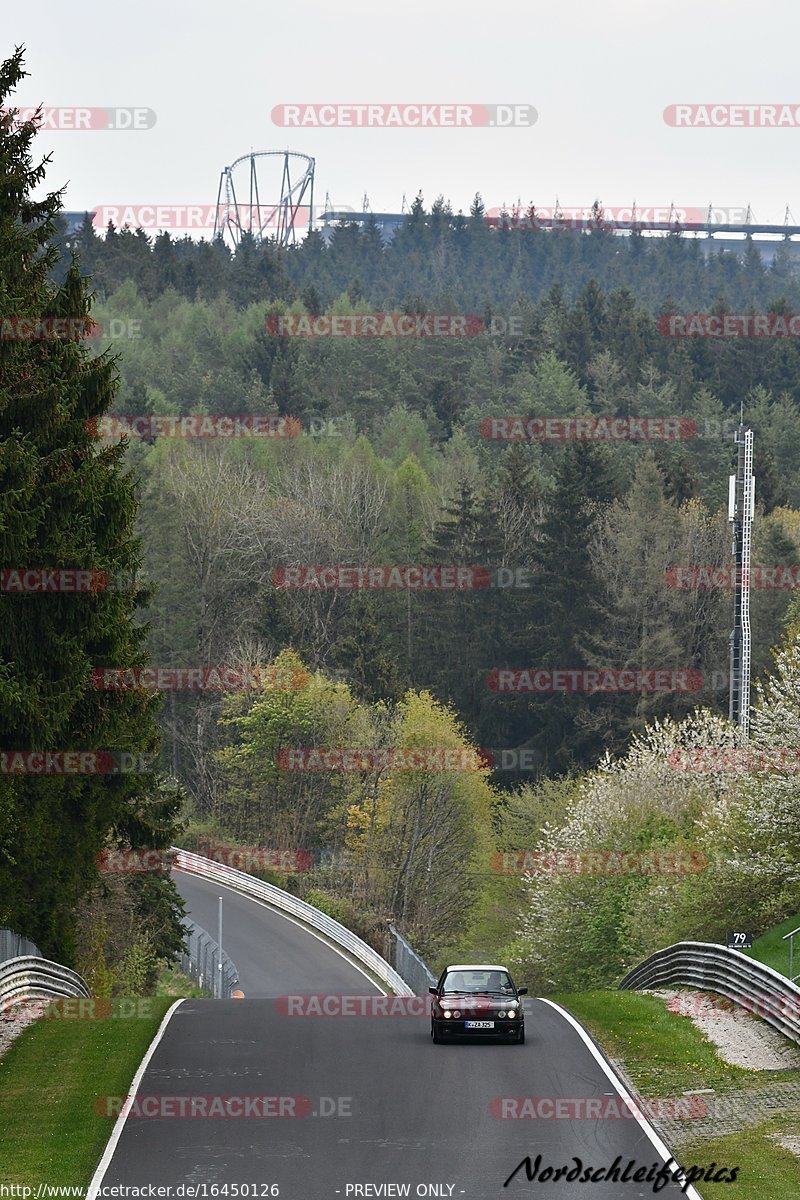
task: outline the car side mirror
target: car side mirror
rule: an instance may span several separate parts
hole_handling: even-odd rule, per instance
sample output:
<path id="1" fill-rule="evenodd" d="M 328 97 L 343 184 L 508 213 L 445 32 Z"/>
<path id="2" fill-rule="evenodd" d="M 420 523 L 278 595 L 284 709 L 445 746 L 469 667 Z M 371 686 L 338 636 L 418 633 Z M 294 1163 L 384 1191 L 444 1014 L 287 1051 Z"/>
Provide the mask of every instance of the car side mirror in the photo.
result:
<path id="1" fill-rule="evenodd" d="M 526 987 L 521 987 L 517 988 L 517 994 L 519 995 L 523 995 L 528 994 L 528 988 Z"/>
<path id="2" fill-rule="evenodd" d="M 435 987 L 431 986 L 428 990 L 430 994 L 434 995 L 438 995 L 438 989 Z"/>

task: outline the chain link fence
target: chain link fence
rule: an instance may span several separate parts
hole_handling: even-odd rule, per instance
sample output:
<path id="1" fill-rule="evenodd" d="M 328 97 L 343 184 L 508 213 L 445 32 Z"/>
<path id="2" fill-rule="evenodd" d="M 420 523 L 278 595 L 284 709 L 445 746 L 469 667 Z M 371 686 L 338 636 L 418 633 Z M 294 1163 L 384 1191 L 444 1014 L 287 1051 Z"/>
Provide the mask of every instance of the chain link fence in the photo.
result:
<path id="1" fill-rule="evenodd" d="M 32 941 L 7 928 L 0 928 L 0 963 L 4 962 L 16 957 L 27 956 L 43 957 L 40 951 Z"/>
<path id="2" fill-rule="evenodd" d="M 186 949 L 180 956 L 179 963 L 181 970 L 192 978 L 198 986 L 212 995 L 220 997 L 220 974 L 222 978 L 221 998 L 229 998 L 239 979 L 237 968 L 225 951 L 222 949 L 222 971 L 219 970 L 219 946 L 209 933 L 190 919 L 184 917 L 183 924 L 188 931 L 185 941 Z"/>
<path id="3" fill-rule="evenodd" d="M 417 995 L 425 994 L 430 986 L 435 986 L 437 980 L 421 957 L 417 954 L 409 943 L 398 931 L 393 924 L 389 928 L 394 940 L 391 949 L 393 965 L 398 973 Z"/>

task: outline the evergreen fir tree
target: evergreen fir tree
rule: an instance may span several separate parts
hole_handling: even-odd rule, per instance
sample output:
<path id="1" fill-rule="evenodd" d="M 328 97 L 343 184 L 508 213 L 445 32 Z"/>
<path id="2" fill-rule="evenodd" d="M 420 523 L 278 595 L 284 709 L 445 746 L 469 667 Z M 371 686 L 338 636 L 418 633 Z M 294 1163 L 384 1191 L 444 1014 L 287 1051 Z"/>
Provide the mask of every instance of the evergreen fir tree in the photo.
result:
<path id="1" fill-rule="evenodd" d="M 89 425 L 109 409 L 117 387 L 116 365 L 109 356 L 93 357 L 77 338 L 51 337 L 26 340 L 0 338 L 0 566 L 6 570 L 69 569 L 104 572 L 114 581 L 133 577 L 140 567 L 140 548 L 133 531 L 137 508 L 133 480 L 124 472 L 123 446 L 99 447 Z M 141 690 L 109 691 L 93 686 L 93 671 L 145 665 L 144 633 L 137 621 L 138 594 L 124 584 L 87 594 L 52 591 L 33 594 L 6 592 L 0 601 L 0 749 L 6 752 L 122 751 L 152 755 L 159 748 L 154 717 L 158 701 Z M 0 922 L 35 940 L 45 955 L 69 962 L 73 955 L 75 907 L 97 879 L 96 856 L 109 839 L 145 835 L 147 845 L 168 846 L 173 832 L 175 803 L 153 823 L 148 816 L 155 775 L 145 773 L 0 773 L 0 811 L 5 818 L 0 850 Z M 20 50 L 0 66 L 0 247 L 0 312 L 14 317 L 86 319 L 90 310 L 86 282 L 73 261 L 61 287 L 50 282 L 57 252 L 50 244 L 61 197 L 57 191 L 36 202 L 31 195 L 44 178 L 46 162 L 32 164 L 33 123 L 16 124 L 9 97 L 24 75 Z"/>
<path id="2" fill-rule="evenodd" d="M 556 473 L 555 486 L 534 553 L 535 573 L 534 621 L 530 630 L 526 661 L 518 663 L 519 668 L 578 669 L 594 665 L 585 649 L 603 618 L 599 584 L 593 570 L 590 549 L 598 516 L 618 492 L 608 448 L 581 442 L 565 446 Z M 561 770 L 591 761 L 602 748 L 595 733 L 583 731 L 579 715 L 588 698 L 580 694 L 557 693 L 533 697 L 530 708 L 531 738 L 550 769 Z"/>

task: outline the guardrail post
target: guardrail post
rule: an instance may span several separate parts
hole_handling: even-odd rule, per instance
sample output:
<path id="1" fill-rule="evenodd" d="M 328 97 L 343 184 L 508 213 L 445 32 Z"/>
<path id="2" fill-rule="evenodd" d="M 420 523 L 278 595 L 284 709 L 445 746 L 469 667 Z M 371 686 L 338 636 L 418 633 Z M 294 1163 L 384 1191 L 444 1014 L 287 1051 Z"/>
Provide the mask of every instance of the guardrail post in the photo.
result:
<path id="1" fill-rule="evenodd" d="M 793 973 L 793 937 L 800 932 L 800 926 L 792 931 L 783 936 L 782 940 L 789 939 L 789 978 L 790 982 L 794 982 L 797 977 Z"/>
<path id="2" fill-rule="evenodd" d="M 222 939 L 223 899 L 221 895 L 218 900 L 218 984 L 217 995 L 219 999 L 223 999 L 223 948 Z"/>

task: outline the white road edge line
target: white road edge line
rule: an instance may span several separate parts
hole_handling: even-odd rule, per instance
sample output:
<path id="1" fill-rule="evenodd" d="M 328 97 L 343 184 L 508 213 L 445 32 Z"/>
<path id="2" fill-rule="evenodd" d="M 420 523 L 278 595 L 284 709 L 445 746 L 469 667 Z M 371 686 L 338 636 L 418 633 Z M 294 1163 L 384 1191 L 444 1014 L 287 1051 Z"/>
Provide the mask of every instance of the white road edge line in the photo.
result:
<path id="1" fill-rule="evenodd" d="M 373 980 L 365 970 L 327 940 L 316 933 L 303 923 L 288 914 L 260 899 L 249 895 L 242 891 L 227 884 L 213 882 L 215 887 L 222 887 L 245 899 L 264 907 L 269 911 L 294 924 L 303 931 L 309 934 L 343 959 L 347 964 L 360 972 L 367 980 L 373 986 L 384 996 L 389 995 L 382 987 Z M 186 870 L 182 868 L 174 867 L 173 870 L 180 871 L 193 878 L 205 878 L 200 873 Z M 90 1196 L 86 1200 L 93 1200 Z"/>
<path id="2" fill-rule="evenodd" d="M 302 923 L 261 900 L 223 884 L 215 884 L 235 894 L 262 906 L 292 923 L 321 942 L 357 970 L 384 996 L 388 995 L 365 971 L 325 939 L 319 936 Z M 86 1200 L 96 1200 L 99 1188 L 110 1163 L 127 1119 L 128 1111 L 120 1113 L 100 1161 L 89 1185 Z M 132 1099 L 135 1095 L 148 1064 L 158 1045 L 174 1012 L 183 1002 L 183 998 L 175 1002 L 166 1014 L 134 1077 L 126 1100 Z M 184 871 L 186 875 L 198 877 L 194 872 Z"/>
<path id="3" fill-rule="evenodd" d="M 577 1020 L 567 1011 L 554 1001 L 539 997 L 542 1002 L 552 1007 L 572 1025 L 614 1086 L 620 1096 L 630 1104 L 635 1119 L 665 1162 L 677 1161 L 655 1129 L 643 1115 L 639 1107 L 592 1040 Z M 683 1194 L 691 1200 L 703 1200 L 692 1183 Z"/>
<path id="4" fill-rule="evenodd" d="M 105 1174 L 108 1168 L 128 1117 L 130 1109 L 123 1104 L 107 1144 L 89 1185 L 86 1200 L 95 1200 Z M 135 1096 L 142 1078 L 149 1063 L 165 1032 L 170 1019 L 178 1007 L 185 1001 L 183 997 L 171 1005 L 164 1017 L 134 1076 L 126 1101 L 131 1100 Z"/>

